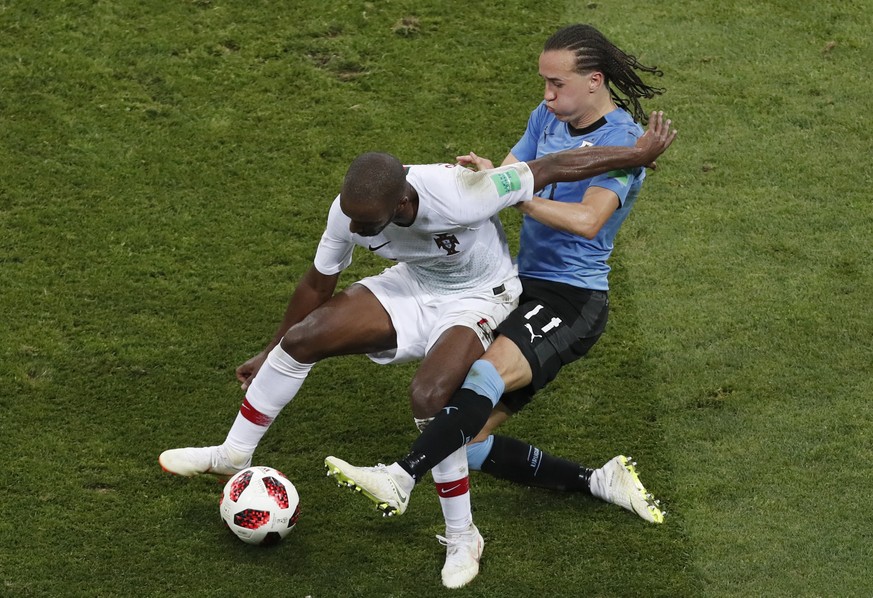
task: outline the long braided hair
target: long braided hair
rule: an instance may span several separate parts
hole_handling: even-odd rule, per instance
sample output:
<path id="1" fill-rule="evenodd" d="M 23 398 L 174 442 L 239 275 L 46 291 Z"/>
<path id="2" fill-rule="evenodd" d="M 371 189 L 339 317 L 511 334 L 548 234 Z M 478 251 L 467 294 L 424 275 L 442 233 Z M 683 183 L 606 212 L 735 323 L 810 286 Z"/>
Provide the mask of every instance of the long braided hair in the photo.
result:
<path id="1" fill-rule="evenodd" d="M 632 114 L 634 119 L 644 124 L 648 122 L 648 116 L 640 104 L 639 98 L 649 99 L 664 92 L 663 88 L 652 87 L 644 83 L 636 71 L 662 76 L 663 72 L 656 67 L 647 66 L 640 63 L 635 56 L 626 53 L 608 40 L 602 33 L 592 26 L 583 24 L 575 24 L 560 29 L 545 42 L 544 51 L 559 50 L 568 50 L 574 52 L 576 59 L 576 72 L 584 74 L 594 70 L 603 72 L 612 98 L 616 104 Z"/>

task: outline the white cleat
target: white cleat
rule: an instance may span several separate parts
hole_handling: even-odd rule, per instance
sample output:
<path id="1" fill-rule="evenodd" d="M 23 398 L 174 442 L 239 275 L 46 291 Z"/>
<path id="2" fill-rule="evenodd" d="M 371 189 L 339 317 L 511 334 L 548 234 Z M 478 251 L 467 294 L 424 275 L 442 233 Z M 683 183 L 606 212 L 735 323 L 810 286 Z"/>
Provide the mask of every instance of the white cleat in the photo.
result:
<path id="1" fill-rule="evenodd" d="M 356 467 L 336 457 L 329 456 L 324 460 L 328 476 L 335 477 L 338 486 L 344 486 L 352 489 L 362 494 L 375 503 L 378 510 L 382 511 L 383 516 L 403 515 L 408 506 L 411 491 L 415 483 L 409 475 L 405 481 L 400 475 L 392 474 L 387 466 L 380 464 L 374 467 Z"/>
<path id="2" fill-rule="evenodd" d="M 165 451 L 159 456 L 159 464 L 166 471 L 172 474 L 187 477 L 191 477 L 202 474 L 211 474 L 223 478 L 229 478 L 241 470 L 251 466 L 251 455 L 238 452 L 223 446 L 178 448 Z"/>
<path id="3" fill-rule="evenodd" d="M 484 540 L 475 525 L 471 524 L 469 528 L 462 532 L 447 532 L 446 537 L 436 536 L 440 543 L 447 547 L 446 561 L 441 573 L 443 585 L 448 588 L 458 588 L 462 587 L 474 579 L 479 571 L 479 563 L 484 547 Z"/>
<path id="4" fill-rule="evenodd" d="M 654 523 L 663 523 L 664 513 L 659 506 L 659 501 L 654 500 L 652 494 L 648 493 L 639 478 L 633 463 L 627 457 L 619 455 L 613 458 L 603 466 L 592 473 L 589 484 L 593 495 L 607 502 L 618 505 L 635 513 L 647 521 Z"/>

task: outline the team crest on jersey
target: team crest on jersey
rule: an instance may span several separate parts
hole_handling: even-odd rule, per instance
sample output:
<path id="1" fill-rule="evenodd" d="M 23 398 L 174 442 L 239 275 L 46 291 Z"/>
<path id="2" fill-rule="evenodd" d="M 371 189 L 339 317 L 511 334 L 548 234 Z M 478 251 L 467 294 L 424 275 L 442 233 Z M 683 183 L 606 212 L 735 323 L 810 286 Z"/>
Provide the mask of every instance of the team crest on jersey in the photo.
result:
<path id="1" fill-rule="evenodd" d="M 434 240 L 438 247 L 446 251 L 448 255 L 453 255 L 459 253 L 456 248 L 459 243 L 455 235 L 448 233 L 442 233 L 434 236 Z"/>

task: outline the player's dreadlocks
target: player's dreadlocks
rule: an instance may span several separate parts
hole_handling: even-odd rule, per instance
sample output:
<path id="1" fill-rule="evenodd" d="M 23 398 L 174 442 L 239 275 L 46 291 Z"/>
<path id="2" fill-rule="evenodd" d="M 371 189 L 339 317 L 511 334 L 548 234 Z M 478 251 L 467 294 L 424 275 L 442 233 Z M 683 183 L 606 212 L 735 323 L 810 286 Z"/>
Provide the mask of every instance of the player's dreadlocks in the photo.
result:
<path id="1" fill-rule="evenodd" d="M 652 98 L 666 90 L 647 85 L 641 80 L 636 71 L 640 71 L 662 76 L 663 72 L 656 67 L 645 66 L 639 62 L 635 56 L 626 53 L 612 43 L 599 31 L 590 25 L 577 24 L 565 27 L 559 30 L 546 41 L 543 51 L 558 50 L 570 50 L 576 54 L 576 71 L 582 75 L 595 70 L 603 72 L 613 100 L 618 105 L 632 114 L 635 120 L 647 124 L 648 116 L 639 102 L 640 98 Z"/>

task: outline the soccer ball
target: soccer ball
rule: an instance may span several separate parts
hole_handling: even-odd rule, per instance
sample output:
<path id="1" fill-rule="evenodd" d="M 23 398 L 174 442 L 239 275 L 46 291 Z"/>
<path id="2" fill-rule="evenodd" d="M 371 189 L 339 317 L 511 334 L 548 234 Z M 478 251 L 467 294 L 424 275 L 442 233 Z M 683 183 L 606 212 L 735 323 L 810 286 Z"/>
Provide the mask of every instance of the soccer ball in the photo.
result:
<path id="1" fill-rule="evenodd" d="M 220 514 L 227 527 L 245 543 L 260 545 L 269 545 L 277 543 L 291 532 L 297 522 L 299 514 L 299 496 L 294 485 L 280 472 L 270 467 L 259 466 L 245 469 L 236 474 L 226 483 L 220 503 Z"/>

